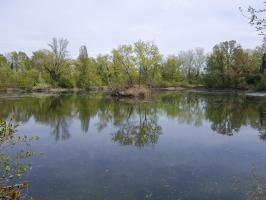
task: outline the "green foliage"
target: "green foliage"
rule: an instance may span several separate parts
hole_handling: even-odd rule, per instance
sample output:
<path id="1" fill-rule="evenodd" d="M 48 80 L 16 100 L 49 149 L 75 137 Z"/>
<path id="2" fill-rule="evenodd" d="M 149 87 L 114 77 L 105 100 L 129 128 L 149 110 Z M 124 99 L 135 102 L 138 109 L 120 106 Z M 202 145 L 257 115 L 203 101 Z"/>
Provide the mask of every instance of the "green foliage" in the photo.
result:
<path id="1" fill-rule="evenodd" d="M 99 55 L 96 60 L 97 68 L 97 74 L 98 72 L 100 79 L 101 77 L 101 81 L 104 86 L 109 86 L 110 84 L 111 72 L 110 68 L 111 64 L 110 56 L 106 55 L 102 56 L 103 55 Z"/>
<path id="2" fill-rule="evenodd" d="M 61 80 L 62 73 L 65 72 L 65 68 L 68 67 L 66 61 L 68 54 L 67 48 L 68 44 L 67 40 L 62 38 L 56 39 L 58 38 L 53 38 L 51 44 L 50 42 L 49 46 L 51 50 L 49 51 L 43 51 L 43 54 L 39 55 L 42 59 L 41 61 L 43 69 L 48 73 L 52 81 L 52 84 L 56 86 L 59 85 L 64 85 L 65 79 Z"/>
<path id="3" fill-rule="evenodd" d="M 27 188 L 28 184 L 25 180 L 20 184 L 13 184 L 20 181 L 21 181 L 22 177 L 27 171 L 31 169 L 31 164 L 26 162 L 27 158 L 33 157 L 35 152 L 29 151 L 29 147 L 32 140 L 38 140 L 38 137 L 33 137 L 21 136 L 17 135 L 16 130 L 17 126 L 11 118 L 9 121 L 0 120 L 0 199 L 14 199 L 18 200 L 22 198 L 21 190 Z M 22 149 L 17 151 L 13 151 L 17 145 Z M 24 143 L 25 148 L 21 147 Z"/>
<path id="4" fill-rule="evenodd" d="M 254 72 L 254 68 L 250 61 L 251 59 L 249 53 L 244 51 L 241 46 L 234 41 L 228 41 L 216 45 L 213 49 L 213 53 L 208 57 L 206 73 L 205 77 L 205 81 L 206 85 L 210 87 L 231 88 L 246 88 L 247 78 L 250 74 Z"/>
<path id="5" fill-rule="evenodd" d="M 15 83 L 19 88 L 27 90 L 31 90 L 37 84 L 38 80 L 38 74 L 37 70 L 31 69 L 32 70 L 20 71 L 15 74 L 14 80 L 15 78 Z"/>
<path id="6" fill-rule="evenodd" d="M 0 68 L 3 67 L 8 67 L 8 65 L 6 57 L 4 55 L 0 54 Z"/>
<path id="7" fill-rule="evenodd" d="M 136 65 L 133 46 L 129 45 L 123 45 L 118 48 L 119 49 L 114 49 L 112 52 L 113 65 L 114 71 L 113 72 L 114 78 L 111 80 L 114 82 L 116 81 L 116 77 L 120 78 L 118 79 L 120 83 L 123 86 L 128 86 L 132 87 L 135 83 L 137 74 Z"/>
<path id="8" fill-rule="evenodd" d="M 20 99 L 14 98 L 4 102 L 1 113 L 0 118 L 7 118 L 15 110 L 21 112 L 15 116 L 16 121 L 28 122 L 33 117 L 40 123 L 51 126 L 51 133 L 54 137 L 56 141 L 69 139 L 71 136 L 69 129 L 69 121 L 76 115 L 80 121 L 84 132 L 88 131 L 91 119 L 96 116 L 100 119 L 97 127 L 104 128 L 106 124 L 111 123 L 125 133 L 131 133 L 132 137 L 139 136 L 142 128 L 147 131 L 145 127 L 157 127 L 152 125 L 160 115 L 164 115 L 173 119 L 178 119 L 180 123 L 189 124 L 200 126 L 205 121 L 209 121 L 212 130 L 216 133 L 227 135 L 237 134 L 242 127 L 246 126 L 250 126 L 258 131 L 258 137 L 266 142 L 266 102 L 265 98 L 255 98 L 251 101 L 249 96 L 241 95 L 211 95 L 200 93 L 193 93 L 182 91 L 183 92 L 165 93 L 158 93 L 158 95 L 150 96 L 151 100 L 149 103 L 141 101 L 132 100 L 118 101 L 106 98 L 103 94 L 99 93 L 87 95 L 65 95 L 47 96 L 43 98 L 34 98 L 32 97 Z M 127 132 L 126 129 L 130 130 L 132 127 L 132 132 Z M 132 125 L 137 126 L 134 131 Z M 124 137 L 131 137 L 128 134 Z M 153 136 L 147 132 L 149 136 Z"/>
<path id="9" fill-rule="evenodd" d="M 80 49 L 80 53 L 78 59 L 69 59 L 67 50 L 68 42 L 66 39 L 58 39 L 54 38 L 49 46 L 51 50 L 41 50 L 33 52 L 32 57 L 28 57 L 25 52 L 12 52 L 4 56 L 0 54 L 0 89 L 14 87 L 29 90 L 33 88 L 52 87 L 72 88 L 77 87 L 85 90 L 97 87 L 106 86 L 115 89 L 123 89 L 136 86 L 136 85 L 150 87 L 173 87 L 185 85 L 204 85 L 208 87 L 223 88 L 232 88 L 237 89 L 256 88 L 260 90 L 265 90 L 265 79 L 260 70 L 263 54 L 266 50 L 266 36 L 262 45 L 252 50 L 245 50 L 235 41 L 228 41 L 215 45 L 212 52 L 206 57 L 203 48 L 196 48 L 192 50 L 182 51 L 175 55 L 171 55 L 165 58 L 161 55 L 157 46 L 152 42 L 139 41 L 131 45 L 122 45 L 117 48 L 112 50 L 111 55 L 100 55 L 95 58 L 88 56 L 87 48 L 83 45 Z"/>
<path id="10" fill-rule="evenodd" d="M 29 70 L 32 66 L 31 60 L 27 55 L 26 53 L 19 51 L 21 52 L 17 52 L 13 51 L 15 52 L 8 53 L 6 57 L 7 59 L 7 61 L 11 69 L 15 71 L 24 70 Z"/>
<path id="11" fill-rule="evenodd" d="M 200 78 L 201 76 L 206 63 L 206 57 L 202 48 L 194 48 L 196 49 L 185 51 L 181 51 L 178 56 L 180 61 L 181 61 L 181 73 L 183 78 L 185 82 L 190 83 L 188 84 L 198 83 L 200 82 Z"/>
<path id="12" fill-rule="evenodd" d="M 65 65 L 67 66 L 62 67 L 60 74 L 60 78 L 57 83 L 58 86 L 64 88 L 71 88 L 75 87 L 75 71 L 73 66 L 71 66 Z"/>
<path id="13" fill-rule="evenodd" d="M 173 84 L 182 81 L 181 68 L 182 62 L 179 58 L 178 56 L 172 55 L 171 57 L 170 55 L 162 65 L 161 69 L 162 79 L 163 81 L 168 82 L 171 84 Z"/>
<path id="14" fill-rule="evenodd" d="M 8 67 L 0 67 L 0 89 L 5 89 L 11 87 L 12 87 L 13 79 L 13 74 L 12 70 Z"/>
<path id="15" fill-rule="evenodd" d="M 17 152 L 14 155 L 13 153 L 8 151 L 7 149 L 14 148 L 15 145 L 20 144 L 24 144 L 29 147 L 31 141 L 34 139 L 26 136 L 17 136 L 16 131 L 17 125 L 13 123 L 12 118 L 10 121 L 6 121 L 0 120 L 0 172 L 2 172 L 0 180 L 3 180 L 8 181 L 9 177 L 12 177 L 21 178 L 22 174 L 26 172 L 29 168 L 31 168 L 30 164 L 28 164 L 21 162 L 20 161 L 26 158 L 32 157 L 34 153 L 26 150 L 21 150 Z"/>
<path id="16" fill-rule="evenodd" d="M 150 42 L 138 41 L 138 42 L 134 44 L 134 46 L 136 57 L 136 62 L 139 73 L 139 84 L 147 85 L 148 86 L 152 86 L 156 84 L 161 78 L 159 69 L 162 61 L 162 56 L 160 53 L 158 48 L 154 43 Z"/>
<path id="17" fill-rule="evenodd" d="M 157 144 L 159 137 L 162 133 L 162 127 L 158 125 L 156 115 L 153 111 L 153 109 L 146 105 L 139 105 L 135 106 L 131 105 L 126 106 L 122 104 L 123 105 L 113 105 L 122 107 L 122 109 L 129 109 L 125 112 L 129 115 L 125 116 L 122 115 L 126 113 L 118 113 L 122 116 L 116 116 L 122 119 L 116 124 L 118 131 L 113 135 L 112 139 L 115 143 L 119 143 L 123 145 L 133 145 L 139 148 L 143 147 L 150 144 Z M 135 118 L 137 114 L 138 118 L 138 123 L 137 124 Z M 121 108 L 116 108 L 120 110 Z"/>
<path id="18" fill-rule="evenodd" d="M 93 86 L 100 86 L 101 84 L 101 79 L 98 74 L 97 71 L 97 65 L 94 59 L 92 58 L 88 58 L 84 59 L 79 59 L 76 67 L 78 79 L 77 77 L 77 86 L 84 89 L 88 89 Z"/>
<path id="19" fill-rule="evenodd" d="M 137 71 L 136 72 L 135 63 L 135 58 L 133 50 L 133 47 L 130 45 L 122 45 L 112 51 L 112 63 L 110 66 L 110 83 L 112 87 L 116 89 L 121 88 L 123 88 L 127 86 L 132 86 L 135 84 Z"/>
<path id="20" fill-rule="evenodd" d="M 256 89 L 260 91 L 265 91 L 266 89 L 266 73 L 263 74 L 262 74 L 258 77 L 259 81 L 255 82 L 258 83 L 256 85 Z"/>
<path id="21" fill-rule="evenodd" d="M 101 85 L 101 78 L 98 73 L 97 68 L 97 63 L 95 59 L 88 56 L 87 50 L 86 46 L 82 46 L 80 49 L 80 53 L 78 59 L 75 63 L 75 69 L 73 73 L 76 71 L 76 75 L 77 87 L 84 89 L 90 89 L 90 87 L 99 86 Z"/>
<path id="22" fill-rule="evenodd" d="M 33 52 L 33 55 L 31 59 L 32 60 L 32 64 L 39 74 L 39 79 L 38 83 L 40 83 L 43 85 L 45 85 L 45 83 L 49 85 L 56 85 L 55 81 L 52 78 L 50 74 L 47 69 L 48 69 L 51 64 L 52 66 L 52 53 L 47 50 L 41 50 Z"/>

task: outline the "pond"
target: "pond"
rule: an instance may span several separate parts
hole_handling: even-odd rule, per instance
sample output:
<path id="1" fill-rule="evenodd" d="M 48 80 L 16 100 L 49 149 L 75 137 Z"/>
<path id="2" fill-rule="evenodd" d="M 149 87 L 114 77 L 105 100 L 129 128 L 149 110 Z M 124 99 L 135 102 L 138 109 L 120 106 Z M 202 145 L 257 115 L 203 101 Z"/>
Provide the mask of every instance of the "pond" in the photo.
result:
<path id="1" fill-rule="evenodd" d="M 33 142 L 32 147 L 35 151 L 44 153 L 44 155 L 30 158 L 33 169 L 25 175 L 30 182 L 28 194 L 36 199 L 46 200 L 69 199 L 104 199 L 108 200 L 133 199 L 173 199 L 177 200 L 206 199 L 246 199 L 265 198 L 263 188 L 266 169 L 266 98 L 253 96 L 184 92 L 158 93 L 144 101 L 136 100 L 115 100 L 102 93 L 91 94 L 37 95 L 13 96 L 1 96 L 0 101 L 0 119 L 6 119 L 12 115 L 19 124 L 18 133 L 31 136 L 40 136 L 40 140 Z"/>

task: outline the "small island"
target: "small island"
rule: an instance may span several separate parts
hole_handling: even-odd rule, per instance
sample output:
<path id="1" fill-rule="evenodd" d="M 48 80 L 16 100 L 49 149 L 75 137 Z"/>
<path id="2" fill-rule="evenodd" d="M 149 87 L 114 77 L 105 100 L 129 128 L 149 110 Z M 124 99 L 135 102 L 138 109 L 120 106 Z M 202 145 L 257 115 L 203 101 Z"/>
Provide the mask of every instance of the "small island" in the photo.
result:
<path id="1" fill-rule="evenodd" d="M 147 88 L 143 87 L 131 87 L 129 88 L 122 89 L 120 90 L 116 90 L 112 91 L 111 95 L 112 97 L 121 98 L 132 98 L 136 97 L 139 98 L 143 98 L 147 97 L 151 95 L 151 90 Z"/>

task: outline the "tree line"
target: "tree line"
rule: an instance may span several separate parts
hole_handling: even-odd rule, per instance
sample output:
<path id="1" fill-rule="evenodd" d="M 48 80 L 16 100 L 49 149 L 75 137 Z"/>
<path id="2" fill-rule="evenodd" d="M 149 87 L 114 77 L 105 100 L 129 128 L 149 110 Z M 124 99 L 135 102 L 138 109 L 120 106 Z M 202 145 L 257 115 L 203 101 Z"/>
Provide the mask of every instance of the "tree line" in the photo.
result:
<path id="1" fill-rule="evenodd" d="M 126 45 L 122 45 L 112 50 L 110 54 L 104 55 L 101 54 L 96 57 L 89 56 L 86 46 L 81 46 L 78 58 L 72 60 L 67 49 L 68 40 L 61 38 L 55 38 L 48 44 L 49 49 L 34 51 L 30 57 L 25 52 L 11 52 L 4 55 L 0 55 L 0 89 L 10 88 L 33 89 L 40 89 L 53 87 L 91 89 L 91 88 L 107 86 L 114 89 L 118 89 L 136 86 L 157 87 L 196 86 L 202 86 L 216 88 L 249 89 L 253 89 L 266 90 L 266 76 L 262 67 L 263 59 L 263 55 L 266 51 L 266 37 L 263 38 L 262 44 L 254 49 L 245 49 L 235 41 L 226 41 L 215 45 L 211 53 L 205 53 L 203 48 L 196 48 L 192 50 L 185 51 L 181 51 L 177 54 L 173 54 L 166 57 L 161 54 L 157 45 L 153 42 L 139 41 L 133 44 Z"/>

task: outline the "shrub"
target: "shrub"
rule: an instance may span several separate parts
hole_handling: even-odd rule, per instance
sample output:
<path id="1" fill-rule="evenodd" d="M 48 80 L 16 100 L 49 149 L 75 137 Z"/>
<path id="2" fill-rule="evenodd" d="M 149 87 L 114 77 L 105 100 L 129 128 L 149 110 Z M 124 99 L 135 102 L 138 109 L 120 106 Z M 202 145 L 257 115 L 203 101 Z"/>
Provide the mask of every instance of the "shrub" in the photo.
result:
<path id="1" fill-rule="evenodd" d="M 258 83 L 256 85 L 256 89 L 259 91 L 266 91 L 266 73 L 265 73 L 261 75 L 260 76 Z"/>
<path id="2" fill-rule="evenodd" d="M 74 69 L 68 66 L 64 66 L 66 67 L 62 70 L 60 78 L 58 84 L 59 87 L 67 88 L 71 88 L 75 87 L 76 83 L 75 85 L 75 78 Z"/>
<path id="3" fill-rule="evenodd" d="M 32 69 L 33 70 L 17 72 L 15 76 L 15 82 L 18 88 L 24 89 L 27 90 L 31 90 L 36 84 L 37 86 L 39 76 L 37 71 Z"/>
<path id="4" fill-rule="evenodd" d="M 5 89 L 12 86 L 13 77 L 13 73 L 11 69 L 7 67 L 0 67 L 0 89 Z"/>

